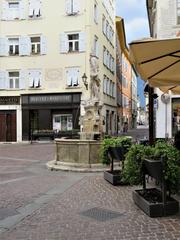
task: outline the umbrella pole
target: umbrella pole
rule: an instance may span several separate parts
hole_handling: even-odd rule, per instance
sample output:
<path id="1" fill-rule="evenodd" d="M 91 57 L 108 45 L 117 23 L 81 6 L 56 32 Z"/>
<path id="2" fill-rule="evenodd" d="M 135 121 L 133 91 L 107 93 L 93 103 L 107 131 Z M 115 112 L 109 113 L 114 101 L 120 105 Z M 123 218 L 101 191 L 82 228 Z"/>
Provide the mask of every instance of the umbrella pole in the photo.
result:
<path id="1" fill-rule="evenodd" d="M 154 144 L 154 97 L 153 99 L 154 89 L 151 87 L 149 87 L 149 144 L 152 145 Z"/>

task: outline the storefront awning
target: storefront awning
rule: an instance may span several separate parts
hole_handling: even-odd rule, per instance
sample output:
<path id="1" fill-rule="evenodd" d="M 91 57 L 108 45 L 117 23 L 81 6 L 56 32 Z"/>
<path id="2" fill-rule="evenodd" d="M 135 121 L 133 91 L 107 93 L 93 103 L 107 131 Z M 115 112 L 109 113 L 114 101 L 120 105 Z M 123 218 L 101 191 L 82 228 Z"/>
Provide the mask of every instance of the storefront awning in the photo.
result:
<path id="1" fill-rule="evenodd" d="M 166 39 L 153 39 L 149 38 L 149 39 L 138 40 L 130 43 L 130 57 L 142 79 L 148 82 L 151 87 L 158 87 L 162 90 L 167 92 L 169 90 L 177 94 L 180 94 L 180 38 Z"/>

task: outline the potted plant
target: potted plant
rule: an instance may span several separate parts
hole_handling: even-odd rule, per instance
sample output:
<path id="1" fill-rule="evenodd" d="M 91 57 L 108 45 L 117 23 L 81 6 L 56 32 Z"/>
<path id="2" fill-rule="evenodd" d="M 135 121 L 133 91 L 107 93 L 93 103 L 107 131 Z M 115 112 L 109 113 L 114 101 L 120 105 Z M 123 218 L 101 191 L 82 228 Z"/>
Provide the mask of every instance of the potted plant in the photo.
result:
<path id="1" fill-rule="evenodd" d="M 131 140 L 131 138 L 127 137 L 120 137 L 116 138 L 108 138 L 103 140 L 101 151 L 101 155 L 103 162 L 103 163 L 111 165 L 110 166 L 110 170 L 104 172 L 104 179 L 114 185 L 121 185 L 125 183 L 122 180 L 122 176 L 121 174 L 123 169 L 124 163 L 125 154 L 126 154 L 128 150 L 132 143 Z M 115 170 L 114 167 L 114 161 L 118 161 L 119 163 L 122 162 L 122 169 L 120 170 Z"/>
<path id="2" fill-rule="evenodd" d="M 176 200 L 171 197 L 171 195 L 180 192 L 180 152 L 171 145 L 167 143 L 163 142 L 157 142 L 154 147 L 138 145 L 132 147 L 129 151 L 126 157 L 124 171 L 124 178 L 131 184 L 143 184 L 143 189 L 133 191 L 133 199 L 136 204 L 147 214 L 151 217 L 157 217 L 174 214 L 179 211 L 179 204 Z M 159 183 L 159 187 L 147 188 L 145 178 L 146 174 L 152 177 Z"/>

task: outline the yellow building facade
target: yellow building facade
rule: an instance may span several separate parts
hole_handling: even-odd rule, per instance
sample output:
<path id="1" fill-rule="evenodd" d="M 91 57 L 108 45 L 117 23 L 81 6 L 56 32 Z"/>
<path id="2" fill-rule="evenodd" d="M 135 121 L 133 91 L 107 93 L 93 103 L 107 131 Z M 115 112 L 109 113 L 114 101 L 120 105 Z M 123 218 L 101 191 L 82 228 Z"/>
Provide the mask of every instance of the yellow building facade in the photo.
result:
<path id="1" fill-rule="evenodd" d="M 45 0 L 0 0 L 0 7 L 1 11 L 0 20 L 0 142 L 30 140 L 32 131 L 39 130 L 71 131 L 73 129 L 82 128 L 79 123 L 79 117 L 84 114 L 84 102 L 90 98 L 90 88 L 87 88 L 83 82 L 82 77 L 84 73 L 87 77 L 88 87 L 90 82 L 90 55 L 94 56 L 98 59 L 99 68 L 100 90 L 100 99 L 103 104 L 102 114 L 104 118 L 104 122 L 103 131 L 112 134 L 116 131 L 116 82 L 115 63 L 116 59 L 115 36 L 115 4 L 114 0 L 55 0 L 51 1 Z"/>

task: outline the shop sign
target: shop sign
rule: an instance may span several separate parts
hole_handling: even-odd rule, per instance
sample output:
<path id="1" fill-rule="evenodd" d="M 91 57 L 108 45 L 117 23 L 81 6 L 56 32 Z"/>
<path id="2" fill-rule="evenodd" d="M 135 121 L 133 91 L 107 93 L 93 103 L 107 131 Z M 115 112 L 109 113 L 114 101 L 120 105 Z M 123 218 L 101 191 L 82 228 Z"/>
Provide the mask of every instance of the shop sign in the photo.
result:
<path id="1" fill-rule="evenodd" d="M 14 96 L 1 96 L 0 99 L 0 105 L 19 105 L 20 103 L 20 97 Z"/>
<path id="2" fill-rule="evenodd" d="M 41 95 L 37 96 L 29 96 L 29 103 L 32 104 L 47 104 L 64 103 L 71 103 L 72 101 L 72 95 L 46 95 L 42 96 L 44 95 Z"/>

